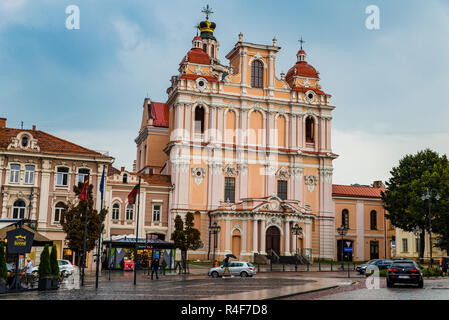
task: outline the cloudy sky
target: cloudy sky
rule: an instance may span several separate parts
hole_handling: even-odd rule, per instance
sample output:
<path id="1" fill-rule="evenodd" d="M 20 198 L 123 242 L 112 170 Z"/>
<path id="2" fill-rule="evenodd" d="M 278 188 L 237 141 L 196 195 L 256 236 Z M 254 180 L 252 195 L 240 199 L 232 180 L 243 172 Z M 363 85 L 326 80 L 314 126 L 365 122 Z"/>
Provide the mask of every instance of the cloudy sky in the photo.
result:
<path id="1" fill-rule="evenodd" d="M 0 0 L 0 117 L 8 117 L 8 127 L 20 127 L 21 121 L 27 129 L 36 124 L 40 129 L 96 150 L 107 151 L 116 158 L 115 166 L 131 168 L 136 153 L 134 140 L 140 125 L 143 99 L 148 96 L 155 101 L 165 101 L 170 77 L 176 74 L 179 62 L 190 48 L 195 26 L 202 19 L 201 10 L 208 2 L 214 11 L 213 19 L 217 24 L 215 35 L 220 42 L 221 60 L 237 41 L 239 32 L 243 32 L 245 42 L 268 44 L 275 35 L 282 48 L 278 55 L 276 73 L 285 72 L 295 63 L 299 36 L 304 38 L 309 62 L 319 70 L 323 89 L 333 95 L 332 102 L 335 106 L 333 125 L 333 150 L 341 156 L 334 162 L 334 183 L 349 184 L 353 183 L 368 184 L 375 180 L 388 180 L 390 168 L 396 165 L 402 156 L 429 147 L 440 153 L 449 153 L 449 40 L 449 3 L 445 0 L 369 0 L 361 0 L 229 1 L 69 0 Z M 365 8 L 376 4 L 380 10 L 380 30 L 367 30 Z M 77 5 L 80 10 L 80 30 L 68 30 L 65 25 L 68 5 Z"/>

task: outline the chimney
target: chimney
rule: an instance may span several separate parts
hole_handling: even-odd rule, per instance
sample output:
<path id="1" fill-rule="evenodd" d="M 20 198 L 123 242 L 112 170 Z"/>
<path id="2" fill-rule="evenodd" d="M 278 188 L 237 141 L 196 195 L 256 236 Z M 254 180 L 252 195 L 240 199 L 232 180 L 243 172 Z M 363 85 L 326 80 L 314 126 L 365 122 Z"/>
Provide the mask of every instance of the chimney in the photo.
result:
<path id="1" fill-rule="evenodd" d="M 6 124 L 7 118 L 0 118 L 0 129 L 2 128 L 6 128 Z"/>
<path id="2" fill-rule="evenodd" d="M 36 131 L 36 125 L 32 125 L 32 131 Z"/>
<path id="3" fill-rule="evenodd" d="M 125 167 L 123 165 L 121 168 L 121 172 L 124 172 L 125 171 Z"/>
<path id="4" fill-rule="evenodd" d="M 373 188 L 384 188 L 383 182 L 381 181 L 374 181 L 373 184 Z"/>

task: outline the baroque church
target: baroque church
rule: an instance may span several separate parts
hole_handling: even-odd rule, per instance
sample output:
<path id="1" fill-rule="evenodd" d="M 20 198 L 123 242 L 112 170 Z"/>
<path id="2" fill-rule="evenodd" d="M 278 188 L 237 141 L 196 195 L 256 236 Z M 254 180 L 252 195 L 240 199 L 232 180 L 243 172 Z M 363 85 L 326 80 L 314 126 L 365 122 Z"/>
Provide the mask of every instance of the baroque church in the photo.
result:
<path id="1" fill-rule="evenodd" d="M 210 11 L 205 10 L 206 19 L 198 24 L 200 34 L 193 37 L 192 47 L 180 61 L 177 75 L 172 76 L 166 103 L 154 102 L 147 98 L 144 102 L 142 122 L 136 142 L 137 146 L 136 171 L 152 175 L 170 176 L 172 185 L 167 212 L 167 235 L 172 234 L 176 215 L 184 217 L 187 212 L 194 213 L 195 227 L 201 231 L 202 248 L 188 253 L 191 259 L 210 259 L 213 251 L 218 259 L 231 252 L 240 260 L 253 261 L 256 255 L 292 256 L 297 251 L 306 258 L 335 259 L 335 227 L 332 194 L 332 161 L 338 157 L 332 152 L 331 137 L 332 106 L 331 95 L 324 91 L 320 84 L 319 72 L 307 62 L 307 55 L 301 46 L 287 74 L 282 73 L 278 76 L 276 72 L 276 58 L 280 48 L 275 37 L 269 45 L 246 42 L 240 32 L 237 43 L 226 55 L 227 63 L 220 60 L 220 44 L 214 34 L 216 24 L 209 19 Z M 214 223 L 221 228 L 216 238 L 209 230 Z M 299 229 L 299 236 L 292 235 L 292 228 Z"/>

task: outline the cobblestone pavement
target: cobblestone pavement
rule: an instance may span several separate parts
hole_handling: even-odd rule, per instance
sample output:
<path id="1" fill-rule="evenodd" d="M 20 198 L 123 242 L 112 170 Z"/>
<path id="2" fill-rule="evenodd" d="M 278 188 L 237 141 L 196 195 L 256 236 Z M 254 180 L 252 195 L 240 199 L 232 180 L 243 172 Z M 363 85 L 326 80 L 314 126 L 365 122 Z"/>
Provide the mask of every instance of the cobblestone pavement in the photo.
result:
<path id="1" fill-rule="evenodd" d="M 94 273 L 86 275 L 84 288 L 67 289 L 67 283 L 58 290 L 45 292 L 33 291 L 18 293 L 11 293 L 0 297 L 0 299 L 8 299 L 59 300 L 146 300 L 191 299 L 195 300 L 204 299 L 265 299 L 300 292 L 306 290 L 317 290 L 338 285 L 342 280 L 319 278 L 307 278 L 298 273 L 283 272 L 279 273 L 262 273 L 250 278 L 244 278 L 236 277 L 228 279 L 213 279 L 203 274 L 199 275 L 169 275 L 161 276 L 159 280 L 150 280 L 149 276 L 139 272 L 136 286 L 133 285 L 133 272 L 112 272 L 110 281 L 109 274 L 106 270 L 100 278 L 99 288 L 95 290 L 95 277 Z"/>

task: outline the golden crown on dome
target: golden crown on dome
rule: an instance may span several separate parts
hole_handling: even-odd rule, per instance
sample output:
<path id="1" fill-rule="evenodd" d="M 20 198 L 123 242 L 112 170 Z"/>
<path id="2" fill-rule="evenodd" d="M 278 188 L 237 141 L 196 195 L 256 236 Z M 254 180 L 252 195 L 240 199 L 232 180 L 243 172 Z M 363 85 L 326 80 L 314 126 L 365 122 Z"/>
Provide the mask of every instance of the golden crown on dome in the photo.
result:
<path id="1" fill-rule="evenodd" d="M 216 27 L 216 25 L 214 22 L 210 22 L 209 19 L 209 15 L 210 17 L 213 13 L 212 9 L 211 9 L 208 4 L 207 6 L 203 8 L 202 12 L 203 14 L 206 18 L 206 20 L 201 22 L 198 24 L 198 28 L 201 32 L 201 36 L 204 40 L 204 38 L 209 38 L 214 39 L 213 34 L 214 31 Z"/>

